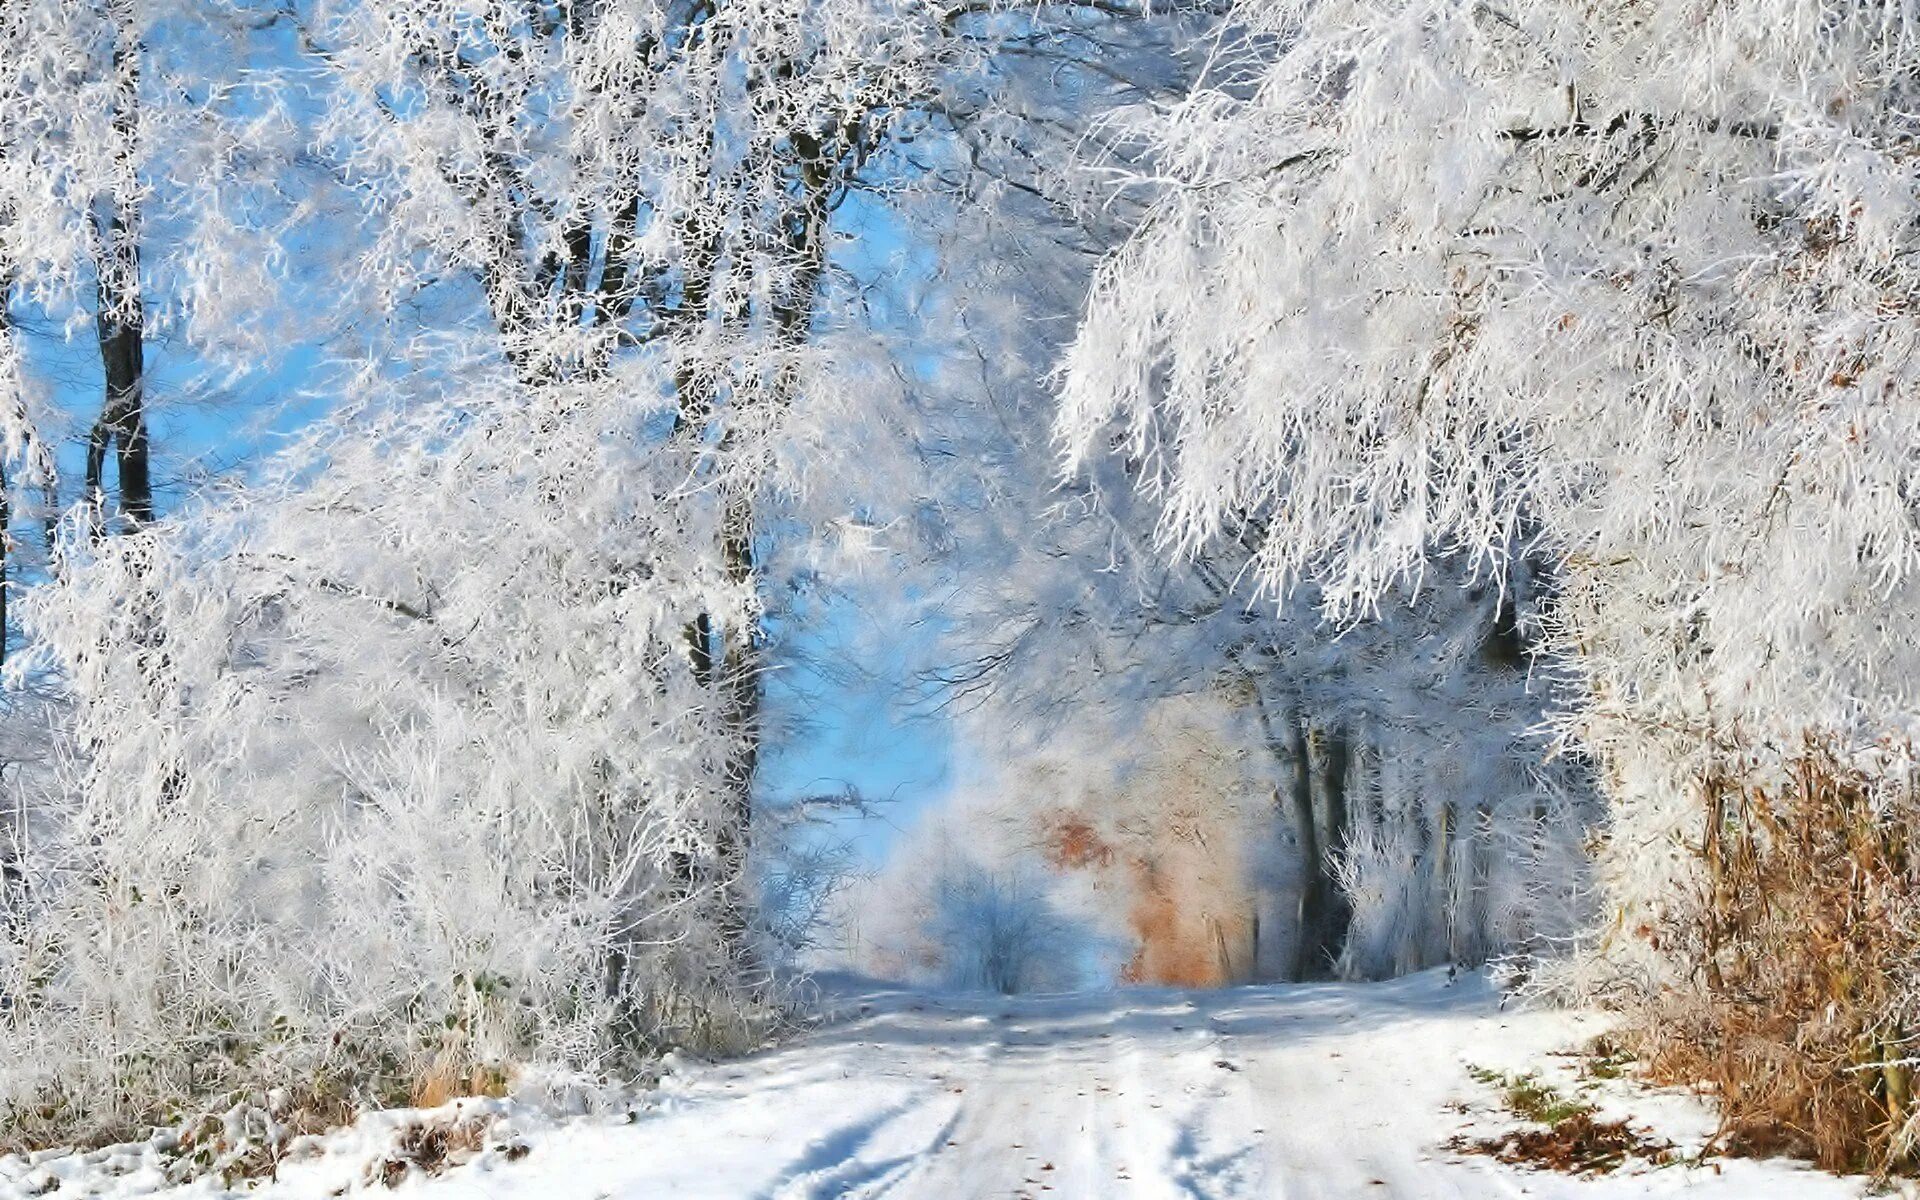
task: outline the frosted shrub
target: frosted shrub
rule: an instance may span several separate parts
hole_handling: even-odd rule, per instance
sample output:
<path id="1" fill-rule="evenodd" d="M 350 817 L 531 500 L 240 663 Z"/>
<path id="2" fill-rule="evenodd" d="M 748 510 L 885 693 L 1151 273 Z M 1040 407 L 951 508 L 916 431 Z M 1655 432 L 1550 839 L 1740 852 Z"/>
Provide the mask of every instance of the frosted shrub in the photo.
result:
<path id="1" fill-rule="evenodd" d="M 934 884 L 928 933 L 941 951 L 944 982 L 961 988 L 994 991 L 1009 994 L 1067 986 L 1073 981 L 1072 956 L 1084 950 L 1084 940 L 1070 920 L 1055 908 L 1046 881 L 1033 873 L 1005 867 L 998 869 L 966 866 L 944 872 Z"/>
<path id="2" fill-rule="evenodd" d="M 909 851 L 910 870 L 895 867 L 852 893 L 857 906 L 844 915 L 853 959 L 863 968 L 881 976 L 937 986 L 1008 993 L 1065 989 L 1099 981 L 1099 960 L 1112 955 L 1110 940 L 1066 904 L 1058 880 L 1047 875 L 1037 862 L 1014 855 L 977 856 L 956 847 L 943 830 Z"/>
<path id="3" fill-rule="evenodd" d="M 1350 834 L 1337 859 L 1336 877 L 1352 908 L 1354 916 L 1347 937 L 1347 957 L 1364 973 L 1394 974 L 1420 958 L 1419 918 L 1427 883 L 1418 837 L 1409 821 L 1399 819 L 1389 826 L 1364 822 Z"/>
<path id="4" fill-rule="evenodd" d="M 1115 897 L 1055 871 L 1036 843 L 1032 803 L 1001 798 L 994 790 L 965 790 L 909 830 L 878 873 L 855 882 L 839 900 L 833 915 L 850 960 L 860 969 L 882 977 L 941 987 L 1008 992 L 1063 989 L 1109 983 L 1124 956 L 1125 934 Z"/>
<path id="5" fill-rule="evenodd" d="M 751 596 L 725 581 L 689 531 L 705 501 L 650 438 L 661 388 L 651 369 L 632 369 L 597 385 L 526 391 L 482 378 L 400 406 L 371 403 L 282 456 L 261 486 L 212 500 L 189 518 L 96 546 L 29 606 L 36 652 L 16 673 L 63 679 L 73 698 L 72 732 L 0 951 L 0 1111 L 11 1136 L 101 1131 L 219 1105 L 238 1090 L 274 1083 L 320 1098 L 433 1097 L 484 1084 L 530 1059 L 585 1070 L 616 1066 L 666 1042 L 728 1047 L 752 1037 L 756 1012 L 744 965 L 722 932 L 740 901 L 718 845 L 726 821 L 709 693 L 690 678 L 683 629 L 691 611 L 744 616 Z"/>

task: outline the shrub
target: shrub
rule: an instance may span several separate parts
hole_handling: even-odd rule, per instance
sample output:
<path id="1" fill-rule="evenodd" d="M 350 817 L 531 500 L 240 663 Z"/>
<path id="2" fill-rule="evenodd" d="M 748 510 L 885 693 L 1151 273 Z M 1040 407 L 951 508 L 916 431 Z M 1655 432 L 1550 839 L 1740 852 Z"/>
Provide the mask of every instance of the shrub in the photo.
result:
<path id="1" fill-rule="evenodd" d="M 1833 740 L 1813 739 L 1768 772 L 1732 765 L 1704 781 L 1707 810 L 1698 901 L 1675 927 L 1662 932 L 1698 967 L 1696 977 L 1666 994 L 1641 1032 L 1656 1070 L 1667 1077 L 1705 1083 L 1720 1099 L 1725 1143 L 1736 1151 L 1803 1154 L 1827 1169 L 1887 1171 L 1913 1168 L 1920 1117 L 1914 1104 L 1915 971 L 1920 965 L 1920 781 L 1904 753 L 1849 754 Z"/>

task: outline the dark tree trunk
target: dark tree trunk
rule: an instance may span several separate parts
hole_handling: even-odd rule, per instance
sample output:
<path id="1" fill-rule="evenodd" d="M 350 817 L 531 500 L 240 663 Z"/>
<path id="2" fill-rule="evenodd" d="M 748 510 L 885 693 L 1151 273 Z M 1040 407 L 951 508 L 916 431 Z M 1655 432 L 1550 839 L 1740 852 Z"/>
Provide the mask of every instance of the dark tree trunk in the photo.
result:
<path id="1" fill-rule="evenodd" d="M 1335 856 L 1345 848 L 1350 818 L 1346 781 L 1351 752 L 1344 729 L 1323 737 L 1312 728 L 1304 708 L 1274 714 L 1249 673 L 1255 710 L 1267 748 L 1283 771 L 1275 794 L 1275 810 L 1283 810 L 1293 832 L 1299 887 L 1292 958 L 1281 972 L 1288 981 L 1331 978 L 1342 954 L 1353 914 L 1334 874 Z"/>
<path id="2" fill-rule="evenodd" d="M 722 930 L 738 952 L 745 952 L 749 902 L 744 893 L 753 813 L 752 794 L 759 763 L 764 692 L 762 639 L 757 625 L 749 624 L 739 629 L 722 629 L 722 718 L 729 742 L 724 778 L 724 815 L 717 842 L 719 878 L 724 891 Z M 726 497 L 723 518 L 723 555 L 729 581 L 738 585 L 751 583 L 755 576 L 753 500 L 743 489 Z"/>
<path id="3" fill-rule="evenodd" d="M 765 637 L 756 623 L 716 629 L 705 614 L 700 615 L 693 634 L 696 667 L 718 656 L 723 720 L 730 746 L 723 782 L 725 814 L 718 844 L 720 883 L 726 893 L 723 929 L 744 951 L 749 906 L 743 887 L 747 876 L 753 809 L 753 790 L 759 766 L 764 700 Z M 795 131 L 790 140 L 793 204 L 781 223 L 789 284 L 767 313 L 777 349 L 794 351 L 810 340 L 815 305 L 826 262 L 831 183 L 837 160 L 814 135 Z M 756 581 L 756 479 L 723 479 L 721 554 L 729 583 L 745 586 Z M 759 403 L 782 405 L 792 402 L 798 382 L 784 365 Z M 734 428 L 721 436 L 719 452 L 723 461 L 739 450 Z M 705 285 L 697 295 L 705 303 Z"/>
<path id="4" fill-rule="evenodd" d="M 1310 735 L 1302 718 L 1290 724 L 1288 794 L 1290 811 L 1296 836 L 1301 884 L 1297 916 L 1296 947 L 1289 979 L 1300 980 L 1314 977 L 1316 968 L 1317 930 L 1323 915 L 1328 881 L 1321 867 L 1323 858 L 1313 798 L 1310 760 Z"/>
<path id="5" fill-rule="evenodd" d="M 1450 957 L 1453 949 L 1453 931 L 1458 919 L 1453 882 L 1453 858 L 1458 825 L 1455 803 L 1450 799 L 1442 802 L 1435 813 L 1431 841 L 1433 851 L 1430 864 L 1429 892 L 1432 903 L 1442 917 L 1437 934 L 1441 945 L 1435 946 L 1433 934 L 1428 936 L 1428 962 Z"/>
<path id="6" fill-rule="evenodd" d="M 138 215 L 131 196 L 106 196 L 96 200 L 97 333 L 104 377 L 104 394 L 100 415 L 90 432 L 85 477 L 88 499 L 95 507 L 96 529 L 103 528 L 106 506 L 106 461 L 110 452 L 115 460 L 121 514 L 133 528 L 152 522 L 155 514 L 144 403 L 144 337 L 138 242 Z M 122 16 L 113 52 L 113 68 L 118 83 L 112 125 L 125 155 L 130 159 L 135 147 L 139 47 Z"/>
<path id="7" fill-rule="evenodd" d="M 137 312 L 139 297 L 117 298 L 103 278 L 101 287 L 98 335 L 105 380 L 103 408 L 89 435 L 86 481 L 89 496 L 105 512 L 105 467 L 111 450 L 117 473 L 120 512 L 134 528 L 151 522 L 155 514 L 150 471 L 150 457 L 143 402 L 144 346 L 139 319 L 116 316 L 112 308 L 127 303 Z M 130 245 L 126 256 L 135 257 Z"/>
<path id="8" fill-rule="evenodd" d="M 1302 979 L 1331 977 L 1341 959 L 1352 918 L 1351 904 L 1338 885 L 1334 866 L 1346 847 L 1349 825 L 1347 781 L 1351 747 L 1343 727 L 1309 731 L 1303 721 L 1298 734 L 1301 743 L 1300 772 L 1306 780 L 1296 779 L 1296 789 L 1304 788 L 1308 825 L 1317 829 L 1311 844 L 1313 853 L 1301 863 L 1308 883 L 1302 894 L 1300 940 L 1295 975 Z"/>

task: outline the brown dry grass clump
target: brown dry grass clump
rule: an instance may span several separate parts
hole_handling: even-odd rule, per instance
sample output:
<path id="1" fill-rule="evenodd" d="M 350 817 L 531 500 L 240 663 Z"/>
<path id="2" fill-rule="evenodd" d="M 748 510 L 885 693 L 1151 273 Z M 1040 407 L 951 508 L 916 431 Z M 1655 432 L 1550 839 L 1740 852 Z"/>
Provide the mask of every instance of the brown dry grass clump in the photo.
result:
<path id="1" fill-rule="evenodd" d="M 1488 1155 L 1511 1165 L 1584 1176 L 1609 1173 L 1634 1158 L 1658 1165 L 1672 1160 L 1672 1144 L 1635 1131 L 1626 1120 L 1597 1122 L 1590 1111 L 1580 1111 L 1544 1129 L 1522 1129 L 1489 1138 L 1468 1140 L 1457 1138 L 1448 1145 L 1455 1150 Z"/>
<path id="2" fill-rule="evenodd" d="M 1481 1139 L 1458 1135 L 1445 1144 L 1455 1152 L 1487 1155 L 1507 1164 L 1585 1176 L 1612 1172 L 1634 1159 L 1661 1166 L 1673 1160 L 1675 1149 L 1671 1143 L 1632 1128 L 1626 1120 L 1596 1121 L 1594 1106 L 1578 1096 L 1569 1095 L 1542 1081 L 1536 1074 L 1508 1075 L 1474 1068 L 1471 1073 L 1476 1080 L 1498 1090 L 1503 1107 L 1534 1126 Z M 1597 1046 L 1594 1061 L 1615 1061 L 1601 1058 Z"/>
<path id="3" fill-rule="evenodd" d="M 446 1120 L 425 1121 L 409 1125 L 400 1131 L 391 1150 L 368 1168 L 368 1183 L 393 1188 L 414 1175 L 432 1176 L 469 1161 L 485 1150 L 492 1118 L 479 1114 Z M 508 1161 L 516 1161 L 529 1153 L 526 1144 L 515 1141 L 493 1147 Z"/>
<path id="4" fill-rule="evenodd" d="M 396 1140 L 393 1149 L 370 1169 L 371 1180 L 391 1189 L 415 1173 L 434 1175 L 479 1153 L 485 1142 L 485 1126 L 482 1121 L 466 1121 L 413 1124 L 405 1128 Z"/>
<path id="5" fill-rule="evenodd" d="M 459 1098 L 481 1096 L 497 1098 L 507 1095 L 508 1079 L 506 1071 L 494 1066 L 465 1066 L 456 1058 L 448 1058 L 415 1081 L 409 1100 L 414 1107 L 435 1108 Z"/>
<path id="6" fill-rule="evenodd" d="M 296 1094 L 281 1090 L 253 1097 L 220 1114 L 205 1113 L 178 1126 L 178 1137 L 165 1146 L 167 1177 L 176 1184 L 217 1177 L 225 1187 L 277 1178 L 281 1164 L 299 1152 L 299 1147 L 325 1132 L 352 1124 L 361 1113 L 361 1104 L 334 1080 L 316 1079 Z"/>
<path id="7" fill-rule="evenodd" d="M 1717 1097 L 1723 1117 L 1716 1144 L 1729 1153 L 1802 1156 L 1829 1170 L 1887 1173 L 1913 1169 L 1916 1122 L 1911 1063 L 1917 1052 L 1910 980 L 1920 959 L 1920 868 L 1914 849 L 1920 836 L 1920 791 L 1913 776 L 1863 768 L 1822 742 L 1810 741 L 1766 787 L 1732 774 L 1706 781 L 1710 817 L 1701 851 L 1706 867 L 1698 919 L 1672 931 L 1700 968 L 1690 987 L 1671 994 L 1643 1027 L 1640 1049 L 1656 1079 L 1703 1086 Z"/>

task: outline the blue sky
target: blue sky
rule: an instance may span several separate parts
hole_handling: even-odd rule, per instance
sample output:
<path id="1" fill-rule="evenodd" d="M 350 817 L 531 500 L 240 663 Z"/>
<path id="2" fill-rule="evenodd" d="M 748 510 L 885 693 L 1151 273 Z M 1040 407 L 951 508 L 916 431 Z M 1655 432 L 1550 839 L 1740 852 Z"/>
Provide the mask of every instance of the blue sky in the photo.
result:
<path id="1" fill-rule="evenodd" d="M 897 668 L 900 675 L 851 682 L 813 663 L 843 661 L 868 641 L 857 627 L 868 615 L 850 601 L 832 601 L 791 648 L 798 651 L 777 664 L 768 686 L 768 714 L 773 724 L 796 726 L 795 735 L 771 745 L 759 779 L 762 795 L 773 801 L 852 789 L 874 807 L 871 818 L 840 823 L 830 835 L 851 841 L 862 861 L 870 866 L 884 859 L 899 832 L 911 825 L 927 805 L 945 796 L 951 786 L 957 752 L 951 723 L 933 714 L 902 712 L 913 696 L 903 653 L 883 666 Z"/>

